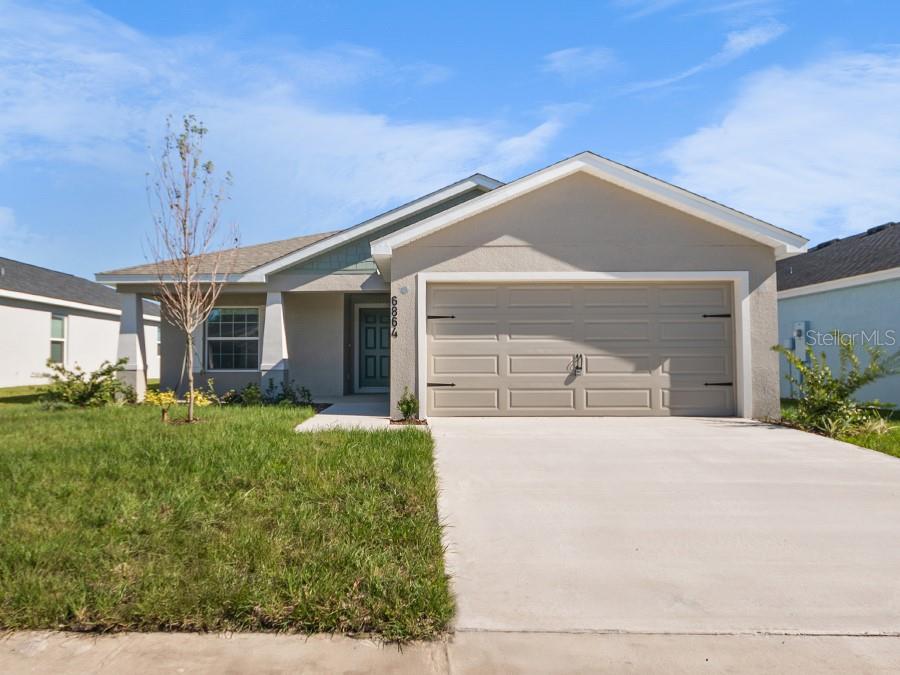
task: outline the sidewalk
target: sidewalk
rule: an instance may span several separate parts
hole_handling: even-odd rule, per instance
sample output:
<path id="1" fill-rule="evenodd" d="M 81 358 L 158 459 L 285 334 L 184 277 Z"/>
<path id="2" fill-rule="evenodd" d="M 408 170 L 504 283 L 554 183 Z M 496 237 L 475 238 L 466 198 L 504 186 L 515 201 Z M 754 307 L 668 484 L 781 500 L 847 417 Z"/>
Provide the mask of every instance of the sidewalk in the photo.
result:
<path id="1" fill-rule="evenodd" d="M 10 675 L 22 673 L 47 674 L 190 673 L 380 673 L 420 675 L 451 673 L 470 674 L 598 672 L 640 674 L 748 673 L 883 674 L 900 672 L 900 637 L 606 634 L 461 632 L 444 642 L 418 643 L 402 647 L 383 646 L 371 641 L 344 637 L 261 634 L 212 635 L 208 634 L 137 633 L 101 636 L 50 632 L 19 632 L 0 637 L 0 672 Z"/>

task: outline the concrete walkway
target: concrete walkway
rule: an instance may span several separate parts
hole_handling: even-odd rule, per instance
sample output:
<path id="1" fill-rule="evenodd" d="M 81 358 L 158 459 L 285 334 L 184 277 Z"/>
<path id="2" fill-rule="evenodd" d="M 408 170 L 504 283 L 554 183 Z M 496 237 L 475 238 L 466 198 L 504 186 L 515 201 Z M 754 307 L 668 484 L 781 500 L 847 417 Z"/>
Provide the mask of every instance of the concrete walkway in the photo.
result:
<path id="1" fill-rule="evenodd" d="M 878 674 L 900 673 L 900 639 L 879 637 L 810 637 L 743 635 L 722 636 L 587 634 L 459 633 L 449 641 L 406 645 L 403 649 L 345 637 L 258 634 L 210 635 L 180 634 L 129 634 L 101 636 L 25 631 L 0 638 L 0 672 L 5 674 L 78 675 L 137 673 L 149 675 L 179 673 L 198 675 L 277 673 L 382 673 L 422 675 L 450 673 L 480 675 L 528 673 L 615 673 L 642 675 L 693 675 L 697 673 L 808 673 L 817 675 Z"/>
<path id="2" fill-rule="evenodd" d="M 321 399 L 320 403 L 331 403 L 328 408 L 298 425 L 295 430 L 299 432 L 316 431 L 335 428 L 383 429 L 392 428 L 390 424 L 388 395 L 384 394 L 362 394 L 358 395 Z"/>

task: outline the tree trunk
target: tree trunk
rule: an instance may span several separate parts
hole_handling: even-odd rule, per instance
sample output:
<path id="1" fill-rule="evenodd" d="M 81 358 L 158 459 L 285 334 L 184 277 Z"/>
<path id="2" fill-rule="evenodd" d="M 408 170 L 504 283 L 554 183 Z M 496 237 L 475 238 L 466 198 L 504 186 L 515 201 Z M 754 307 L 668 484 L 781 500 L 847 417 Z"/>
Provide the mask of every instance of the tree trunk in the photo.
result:
<path id="1" fill-rule="evenodd" d="M 194 359 L 193 346 L 193 335 L 188 332 L 187 341 L 187 365 L 188 385 L 189 389 L 188 396 L 188 423 L 194 422 L 194 386 L 193 363 Z"/>

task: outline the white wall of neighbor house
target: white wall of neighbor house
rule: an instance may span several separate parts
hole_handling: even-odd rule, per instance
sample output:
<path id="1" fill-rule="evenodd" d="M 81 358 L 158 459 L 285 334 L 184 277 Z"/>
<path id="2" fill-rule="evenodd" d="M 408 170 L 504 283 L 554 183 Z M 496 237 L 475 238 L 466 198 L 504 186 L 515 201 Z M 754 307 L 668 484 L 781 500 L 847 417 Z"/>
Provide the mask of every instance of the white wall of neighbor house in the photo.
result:
<path id="1" fill-rule="evenodd" d="M 118 314 L 96 313 L 83 310 L 40 303 L 5 300 L 0 306 L 0 387 L 47 383 L 47 378 L 40 376 L 47 372 L 46 362 L 50 354 L 51 332 L 51 318 L 56 315 L 64 318 L 65 331 L 63 341 L 64 365 L 69 369 L 78 365 L 88 371 L 98 368 L 103 361 L 114 361 L 116 357 L 119 326 Z M 159 322 L 145 318 L 148 378 L 159 378 L 160 362 L 156 347 Z"/>
<path id="2" fill-rule="evenodd" d="M 900 349 L 900 279 L 884 281 L 779 299 L 779 336 L 783 343 L 791 338 L 795 323 L 801 323 L 808 329 L 807 338 L 812 343 L 816 353 L 825 353 L 828 364 L 837 369 L 839 362 L 838 346 L 826 343 L 830 340 L 827 334 L 834 330 L 853 335 L 859 357 L 864 366 L 869 360 L 864 345 L 881 346 L 886 353 L 893 353 Z M 875 400 L 900 405 L 900 374 L 867 385 L 858 392 L 857 398 L 862 401 Z M 786 398 L 797 395 L 784 376 L 792 372 L 786 359 L 781 356 L 781 395 Z M 803 292 L 802 288 L 792 292 Z"/>
<path id="3" fill-rule="evenodd" d="M 393 250 L 391 294 L 398 299 L 397 335 L 392 342 L 391 404 L 396 415 L 396 401 L 406 387 L 417 391 L 417 331 L 426 329 L 417 323 L 417 274 L 421 272 L 610 272 L 747 271 L 749 276 L 750 326 L 749 348 L 752 366 L 752 417 L 776 417 L 780 414 L 777 355 L 770 349 L 778 341 L 774 250 L 769 247 L 586 174 L 575 174 Z"/>

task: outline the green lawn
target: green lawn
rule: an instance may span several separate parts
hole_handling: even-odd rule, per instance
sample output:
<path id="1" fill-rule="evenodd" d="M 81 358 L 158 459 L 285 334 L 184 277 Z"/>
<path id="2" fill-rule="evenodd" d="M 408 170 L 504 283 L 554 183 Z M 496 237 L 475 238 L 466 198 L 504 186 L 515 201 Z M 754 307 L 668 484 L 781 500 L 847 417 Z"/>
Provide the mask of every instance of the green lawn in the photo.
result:
<path id="1" fill-rule="evenodd" d="M 46 388 L 46 386 L 40 385 L 29 385 L 25 386 L 9 387 L 0 388 L 0 405 L 7 404 L 31 403 L 37 401 Z"/>
<path id="2" fill-rule="evenodd" d="M 889 422 L 891 428 L 889 432 L 884 434 L 870 434 L 858 436 L 842 436 L 840 440 L 900 458 L 900 411 L 894 410 L 883 413 L 885 417 Z M 795 405 L 794 401 L 787 399 L 782 399 L 782 407 L 783 415 L 788 416 Z"/>
<path id="3" fill-rule="evenodd" d="M 342 431 L 296 434 L 291 429 L 312 411 L 294 408 L 202 408 L 200 424 L 162 425 L 157 408 L 140 407 L 47 411 L 36 405 L 0 405 L 0 629 L 57 628 L 80 630 L 272 630 L 371 633 L 388 640 L 426 639 L 447 630 L 454 610 L 443 563 L 431 436 L 416 429 L 377 432 Z"/>

